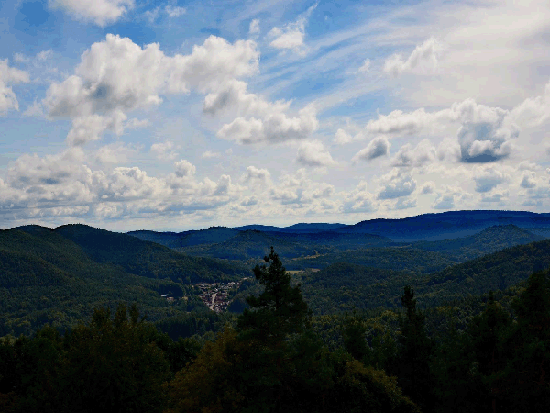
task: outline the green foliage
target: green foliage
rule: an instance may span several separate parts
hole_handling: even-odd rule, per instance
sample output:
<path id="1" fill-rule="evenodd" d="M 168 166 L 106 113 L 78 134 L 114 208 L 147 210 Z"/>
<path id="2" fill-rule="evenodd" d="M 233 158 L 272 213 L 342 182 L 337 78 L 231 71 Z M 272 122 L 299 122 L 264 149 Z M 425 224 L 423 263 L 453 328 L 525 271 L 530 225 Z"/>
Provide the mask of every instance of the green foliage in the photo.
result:
<path id="1" fill-rule="evenodd" d="M 239 329 L 245 330 L 247 334 L 265 342 L 277 343 L 285 339 L 289 334 L 298 333 L 302 331 L 307 320 L 308 312 L 307 305 L 303 300 L 299 284 L 291 287 L 291 276 L 287 273 L 272 246 L 270 254 L 263 259 L 270 265 L 256 266 L 253 271 L 258 282 L 264 286 L 264 291 L 258 296 L 249 296 L 246 301 L 250 307 L 245 310 L 238 322 Z"/>
<path id="2" fill-rule="evenodd" d="M 406 315 L 401 321 L 401 333 L 399 336 L 399 346 L 396 365 L 391 368 L 391 371 L 396 373 L 401 387 L 406 395 L 410 396 L 424 409 L 431 411 L 432 397 L 431 393 L 433 382 L 430 371 L 429 364 L 432 353 L 433 347 L 431 340 L 427 336 L 424 327 L 425 319 L 424 315 L 417 309 L 413 289 L 407 285 L 401 298 L 401 304 L 406 310 Z"/>
<path id="3" fill-rule="evenodd" d="M 205 307 L 188 282 L 238 280 L 250 271 L 226 263 L 208 259 L 188 257 L 151 242 L 146 242 L 127 235 L 100 230 L 80 225 L 71 225 L 52 230 L 36 226 L 0 231 L 0 336 L 25 334 L 30 335 L 47 323 L 62 331 L 92 317 L 93 308 L 108 307 L 114 310 L 118 301 L 139 302 L 142 309 L 152 321 L 179 315 Z M 188 297 L 171 304 L 160 294 L 168 294 L 176 298 Z"/>
<path id="4" fill-rule="evenodd" d="M 170 376 L 170 367 L 164 351 L 156 344 L 167 340 L 152 325 L 139 318 L 138 310 L 135 306 L 128 309 L 121 304 L 112 319 L 109 309 L 97 309 L 90 324 L 86 326 L 79 326 L 62 337 L 55 328 L 47 327 L 42 329 L 31 339 L 23 336 L 12 343 L 5 340 L 0 346 L 0 363 L 2 375 L 0 379 L 0 402 L 7 411 L 20 412 L 89 412 L 106 411 L 129 412 L 161 412 L 164 406 L 162 385 Z"/>

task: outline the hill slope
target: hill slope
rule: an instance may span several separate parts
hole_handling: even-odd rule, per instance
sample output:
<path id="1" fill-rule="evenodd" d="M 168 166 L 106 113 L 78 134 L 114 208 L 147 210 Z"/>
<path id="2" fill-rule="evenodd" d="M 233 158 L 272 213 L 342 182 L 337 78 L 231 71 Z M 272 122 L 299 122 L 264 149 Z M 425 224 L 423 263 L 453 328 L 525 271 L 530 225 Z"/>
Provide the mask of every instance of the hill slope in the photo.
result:
<path id="1" fill-rule="evenodd" d="M 105 306 L 114 307 L 118 301 L 137 302 L 151 320 L 161 319 L 169 314 L 176 315 L 203 306 L 189 282 L 211 282 L 235 280 L 251 273 L 248 269 L 236 267 L 228 263 L 208 259 L 189 257 L 154 243 L 139 240 L 128 235 L 99 230 L 80 225 L 71 225 L 52 230 L 40 227 L 30 226 L 0 231 L 0 336 L 7 334 L 29 334 L 46 323 L 64 329 L 88 317 L 94 307 Z M 188 300 L 180 300 L 175 304 L 171 304 L 160 294 L 166 294 L 177 297 L 187 296 Z"/>
<path id="2" fill-rule="evenodd" d="M 480 295 L 492 291 L 503 290 L 526 280 L 532 272 L 550 268 L 550 240 L 544 240 L 499 251 L 474 260 L 453 266 L 432 275 L 418 275 L 408 271 L 395 271 L 373 268 L 355 264 L 343 263 L 335 263 L 316 273 L 310 273 L 302 279 L 304 293 L 314 310 L 320 313 L 328 313 L 339 310 L 349 311 L 353 308 L 399 307 L 404 285 L 409 284 L 413 286 L 416 296 L 423 306 L 433 307 L 441 305 L 447 302 L 466 298 L 472 295 Z"/>

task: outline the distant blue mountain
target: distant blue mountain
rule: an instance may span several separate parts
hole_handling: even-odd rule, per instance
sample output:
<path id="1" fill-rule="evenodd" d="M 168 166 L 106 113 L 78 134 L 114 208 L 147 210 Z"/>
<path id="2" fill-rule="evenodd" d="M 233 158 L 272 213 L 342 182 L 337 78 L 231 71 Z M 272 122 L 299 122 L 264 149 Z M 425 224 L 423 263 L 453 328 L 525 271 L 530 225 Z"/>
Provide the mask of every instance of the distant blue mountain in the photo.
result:
<path id="1" fill-rule="evenodd" d="M 349 227 L 348 225 L 335 223 L 336 224 L 322 223 L 299 223 L 286 227 L 279 227 L 259 225 L 250 225 L 234 228 L 238 230 L 257 230 L 265 232 L 300 233 L 313 233 L 336 230 L 342 228 Z"/>
<path id="2" fill-rule="evenodd" d="M 221 243 L 239 234 L 240 230 L 222 227 L 212 227 L 208 229 L 184 231 L 179 233 L 171 232 L 160 232 L 145 230 L 131 231 L 126 233 L 142 240 L 155 242 L 170 248 L 181 248 L 204 244 L 212 244 Z"/>
<path id="3" fill-rule="evenodd" d="M 402 242 L 447 240 L 468 237 L 490 227 L 512 225 L 543 237 L 550 237 L 550 214 L 540 214 L 522 211 L 473 210 L 449 212 L 422 215 L 398 219 L 387 219 L 381 218 L 362 221 L 354 225 L 319 223 L 301 223 L 282 228 L 263 225 L 249 225 L 235 228 L 215 227 L 207 229 L 179 232 L 132 231 L 127 233 L 143 240 L 153 241 L 172 248 L 183 248 L 206 244 L 218 244 L 223 243 L 237 236 L 240 232 L 251 230 L 260 231 L 290 242 L 314 243 L 318 245 L 345 246 L 349 248 L 353 245 L 380 245 L 390 240 Z"/>
<path id="4" fill-rule="evenodd" d="M 251 230 L 255 230 L 267 232 L 268 231 L 273 232 L 277 232 L 281 231 L 281 228 L 272 226 L 256 225 L 247 225 L 245 226 L 239 227 L 233 228 L 233 229 L 241 231 Z"/>
<path id="5" fill-rule="evenodd" d="M 531 230 L 548 230 L 550 226 L 550 213 L 540 214 L 523 211 L 470 210 L 472 211 L 451 211 L 435 214 L 427 214 L 399 219 L 375 219 L 362 221 L 354 225 L 338 229 L 337 232 L 358 233 L 366 233 L 384 236 L 396 241 L 437 240 L 452 239 L 472 235 L 482 230 L 493 226 L 514 225 L 519 228 Z"/>

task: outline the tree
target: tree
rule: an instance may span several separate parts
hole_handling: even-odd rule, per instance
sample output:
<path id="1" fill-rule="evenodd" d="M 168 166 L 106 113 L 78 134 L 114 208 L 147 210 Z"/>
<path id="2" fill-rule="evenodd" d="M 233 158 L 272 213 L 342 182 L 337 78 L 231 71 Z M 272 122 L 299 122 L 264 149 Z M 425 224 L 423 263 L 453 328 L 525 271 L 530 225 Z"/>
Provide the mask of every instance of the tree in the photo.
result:
<path id="1" fill-rule="evenodd" d="M 169 364 L 155 341 L 159 335 L 154 326 L 139 318 L 139 312 L 135 305 L 127 311 L 127 306 L 120 304 L 112 320 L 109 308 L 94 310 L 92 321 L 88 326 L 79 326 L 66 335 L 65 340 L 67 363 L 66 378 L 69 384 L 64 392 L 71 411 L 108 411 L 149 412 L 162 411 L 163 405 L 162 383 L 170 377 Z"/>
<path id="2" fill-rule="evenodd" d="M 479 411 L 497 411 L 497 400 L 502 399 L 503 389 L 502 374 L 507 361 L 507 351 L 505 343 L 509 330 L 511 319 L 509 315 L 494 298 L 493 292 L 490 292 L 487 304 L 483 312 L 472 319 L 468 326 L 468 332 L 475 360 L 471 381 L 477 383 Z M 471 392 L 471 398 L 474 399 L 475 393 Z"/>
<path id="3" fill-rule="evenodd" d="M 272 246 L 269 256 L 264 257 L 264 261 L 270 264 L 268 268 L 265 264 L 256 266 L 253 271 L 255 276 L 259 283 L 265 286 L 264 290 L 258 297 L 252 296 L 247 297 L 247 302 L 251 309 L 245 309 L 238 321 L 238 328 L 243 331 L 248 338 L 254 338 L 268 344 L 277 346 L 290 334 L 302 332 L 308 320 L 309 313 L 307 305 L 302 296 L 300 285 L 292 286 L 290 274 L 286 271 Z"/>
<path id="4" fill-rule="evenodd" d="M 396 369 L 400 385 L 403 390 L 404 394 L 409 396 L 425 410 L 429 410 L 433 399 L 431 393 L 432 383 L 429 364 L 433 346 L 430 339 L 426 335 L 424 326 L 425 320 L 424 314 L 416 309 L 416 302 L 413 289 L 408 285 L 404 287 L 404 293 L 401 297 L 401 304 L 406 310 L 406 317 L 401 322 L 401 335 L 399 336 L 400 348 Z"/>
<path id="5" fill-rule="evenodd" d="M 343 339 L 346 350 L 358 361 L 366 362 L 369 350 L 365 336 L 367 328 L 363 319 L 357 315 L 356 311 L 354 311 L 352 316 L 346 314 L 343 321 Z"/>
<path id="6" fill-rule="evenodd" d="M 529 279 L 525 290 L 513 303 L 513 308 L 517 316 L 517 323 L 506 346 L 512 351 L 505 373 L 504 381 L 506 385 L 504 393 L 505 399 L 502 404 L 505 411 L 546 411 L 550 403 L 550 381 L 548 371 L 550 371 L 550 271 L 533 273 Z"/>

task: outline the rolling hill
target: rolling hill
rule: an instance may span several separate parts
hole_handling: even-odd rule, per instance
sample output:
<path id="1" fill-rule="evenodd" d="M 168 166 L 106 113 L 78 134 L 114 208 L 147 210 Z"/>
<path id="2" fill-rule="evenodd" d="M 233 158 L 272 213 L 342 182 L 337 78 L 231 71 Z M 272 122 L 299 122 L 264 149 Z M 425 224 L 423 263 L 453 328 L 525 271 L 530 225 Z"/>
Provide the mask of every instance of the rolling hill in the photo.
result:
<path id="1" fill-rule="evenodd" d="M 190 257 L 157 244 L 126 235 L 79 225 L 67 225 L 54 230 L 35 226 L 29 226 L 0 231 L 0 335 L 30 333 L 47 322 L 63 330 L 89 316 L 94 307 L 105 306 L 114 307 L 118 301 L 138 302 L 150 319 L 155 320 L 203 306 L 191 283 L 237 280 L 251 273 L 248 268 L 236 266 L 226 262 L 203 258 Z M 187 300 L 179 300 L 176 306 L 170 304 L 160 294 L 166 294 L 177 297 L 187 296 Z"/>

